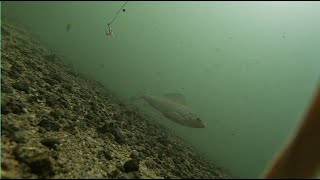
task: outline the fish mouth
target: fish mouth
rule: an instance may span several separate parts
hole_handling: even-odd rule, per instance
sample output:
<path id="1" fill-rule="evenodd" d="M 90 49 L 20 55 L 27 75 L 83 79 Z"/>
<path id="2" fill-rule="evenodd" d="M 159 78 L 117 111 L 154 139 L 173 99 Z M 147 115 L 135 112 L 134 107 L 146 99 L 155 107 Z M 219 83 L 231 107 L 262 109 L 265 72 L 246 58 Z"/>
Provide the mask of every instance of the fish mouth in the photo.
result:
<path id="1" fill-rule="evenodd" d="M 198 128 L 205 128 L 207 126 L 204 124 L 199 124 L 195 127 Z"/>

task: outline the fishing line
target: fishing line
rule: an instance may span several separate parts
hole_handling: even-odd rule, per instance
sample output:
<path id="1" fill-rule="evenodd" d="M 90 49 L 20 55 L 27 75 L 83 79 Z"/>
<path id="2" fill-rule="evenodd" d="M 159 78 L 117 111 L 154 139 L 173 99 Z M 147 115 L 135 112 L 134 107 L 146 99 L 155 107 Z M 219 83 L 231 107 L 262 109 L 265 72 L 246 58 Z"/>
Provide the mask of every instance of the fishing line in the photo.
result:
<path id="1" fill-rule="evenodd" d="M 123 10 L 123 8 L 128 2 L 127 0 L 121 7 L 116 14 L 116 15 L 113 20 L 109 23 L 108 22 L 108 26 L 109 26 L 114 22 L 121 10 L 122 8 Z"/>

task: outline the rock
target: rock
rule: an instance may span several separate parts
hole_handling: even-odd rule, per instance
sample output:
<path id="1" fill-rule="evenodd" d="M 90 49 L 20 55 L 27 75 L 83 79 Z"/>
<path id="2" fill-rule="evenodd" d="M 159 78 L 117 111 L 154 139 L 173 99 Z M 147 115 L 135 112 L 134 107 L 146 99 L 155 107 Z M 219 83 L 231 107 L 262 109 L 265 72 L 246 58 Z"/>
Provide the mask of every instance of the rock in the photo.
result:
<path id="1" fill-rule="evenodd" d="M 19 90 L 19 91 L 23 91 L 27 93 L 28 93 L 29 89 L 29 87 L 28 83 L 19 81 L 20 82 L 17 82 L 13 84 L 13 88 Z"/>
<path id="2" fill-rule="evenodd" d="M 164 145 L 166 146 L 167 145 L 170 143 L 169 139 L 166 137 L 158 137 L 158 142 L 159 142 Z"/>
<path id="3" fill-rule="evenodd" d="M 119 162 L 117 162 L 115 166 L 116 166 L 116 168 L 120 170 L 122 172 L 126 171 L 125 170 L 121 163 Z"/>
<path id="4" fill-rule="evenodd" d="M 76 126 L 74 126 L 70 124 L 70 125 L 65 126 L 64 129 L 66 131 L 73 135 L 75 135 L 79 132 L 78 131 L 75 127 Z"/>
<path id="5" fill-rule="evenodd" d="M 20 77 L 21 71 L 17 66 L 12 66 L 11 70 L 8 72 L 8 74 L 11 78 L 16 79 L 18 79 Z"/>
<path id="6" fill-rule="evenodd" d="M 103 156 L 104 158 L 108 160 L 112 160 L 114 158 L 114 154 L 112 152 L 104 150 L 100 151 L 98 153 L 99 156 Z"/>
<path id="7" fill-rule="evenodd" d="M 104 126 L 98 127 L 97 128 L 97 132 L 101 134 L 105 134 L 111 131 L 112 131 L 112 129 L 116 128 L 114 127 L 114 123 L 108 123 L 106 124 L 102 125 Z"/>
<path id="8" fill-rule="evenodd" d="M 7 171 L 10 169 L 10 164 L 6 163 L 8 162 L 3 162 L 2 160 L 1 165 L 1 169 Z"/>
<path id="9" fill-rule="evenodd" d="M 129 172 L 131 173 L 127 173 L 128 178 L 131 179 L 141 179 L 141 177 L 138 172 Z"/>
<path id="10" fill-rule="evenodd" d="M 181 173 L 180 170 L 176 169 L 172 169 L 171 172 L 173 174 L 179 177 L 180 175 L 181 177 Z"/>
<path id="11" fill-rule="evenodd" d="M 50 115 L 56 119 L 59 119 L 62 115 L 63 114 L 59 111 L 54 111 L 56 110 L 52 111 L 51 110 Z"/>
<path id="12" fill-rule="evenodd" d="M 44 56 L 46 60 L 51 61 L 53 61 L 54 62 L 56 58 L 56 54 L 51 54 Z"/>
<path id="13" fill-rule="evenodd" d="M 30 166 L 30 171 L 36 174 L 41 178 L 48 178 L 53 175 L 54 175 L 54 173 L 52 161 L 47 155 L 42 154 L 40 155 L 36 155 L 30 158 L 29 163 L 28 161 L 29 168 Z"/>
<path id="14" fill-rule="evenodd" d="M 116 131 L 114 135 L 115 137 L 115 141 L 119 144 L 123 144 L 127 141 L 126 140 L 124 133 L 120 131 Z"/>
<path id="15" fill-rule="evenodd" d="M 110 141 L 115 141 L 115 139 L 114 135 L 110 133 L 106 133 L 106 137 L 108 137 L 108 139 L 112 140 Z"/>
<path id="16" fill-rule="evenodd" d="M 121 174 L 121 172 L 117 169 L 113 171 L 108 175 L 112 178 L 110 179 L 117 179 Z"/>
<path id="17" fill-rule="evenodd" d="M 61 105 L 65 108 L 69 110 L 70 108 L 68 101 L 66 100 L 62 97 L 58 99 L 60 100 L 59 101 L 60 105 Z M 78 108 L 76 107 L 76 109 L 80 109 Z"/>
<path id="18" fill-rule="evenodd" d="M 45 138 L 40 141 L 43 145 L 44 145 L 48 147 L 53 149 L 57 149 L 57 147 L 60 143 L 60 141 L 58 139 L 54 138 Z"/>
<path id="19" fill-rule="evenodd" d="M 29 113 L 28 109 L 26 108 L 22 108 L 22 111 L 25 113 Z"/>
<path id="20" fill-rule="evenodd" d="M 12 89 L 11 85 L 7 84 L 2 84 L 1 87 L 1 92 L 4 93 L 10 94 L 13 93 L 13 89 Z"/>
<path id="21" fill-rule="evenodd" d="M 168 179 L 167 176 L 168 176 L 168 172 L 167 171 L 162 169 L 159 174 L 160 176 L 166 178 L 164 179 Z"/>
<path id="22" fill-rule="evenodd" d="M 24 108 L 23 103 L 18 100 L 13 99 L 10 97 L 4 96 L 1 103 L 1 114 L 5 114 L 4 115 L 11 113 L 16 114 L 20 114 L 24 113 L 23 108 Z"/>
<path id="23" fill-rule="evenodd" d="M 18 179 L 15 177 L 11 177 L 11 175 L 7 174 L 4 172 L 2 172 L 1 177 L 1 179 Z"/>
<path id="24" fill-rule="evenodd" d="M 138 172 L 128 172 L 130 173 L 126 173 L 120 176 L 119 175 L 119 179 L 141 179 L 141 178 Z"/>
<path id="25" fill-rule="evenodd" d="M 64 83 L 62 86 L 64 88 L 69 92 L 73 92 L 73 86 L 69 84 Z"/>
<path id="26" fill-rule="evenodd" d="M 151 160 L 147 160 L 149 161 L 145 161 L 145 165 L 148 169 L 152 169 L 159 168 L 161 167 L 153 161 Z"/>
<path id="27" fill-rule="evenodd" d="M 1 124 L 1 133 L 2 135 L 6 135 L 8 137 L 13 141 L 17 142 L 18 143 L 22 143 L 26 142 L 26 139 L 18 133 L 16 132 L 19 132 L 19 128 L 18 128 L 12 124 L 2 123 Z"/>
<path id="28" fill-rule="evenodd" d="M 59 131 L 61 127 L 59 124 L 53 121 L 46 118 L 45 118 L 41 120 L 38 125 L 44 128 L 48 131 Z"/>
<path id="29" fill-rule="evenodd" d="M 162 161 L 157 158 L 156 159 L 155 157 L 154 162 L 159 165 L 163 164 Z"/>
<path id="30" fill-rule="evenodd" d="M 124 167 L 124 171 L 127 173 L 130 172 L 138 171 L 139 169 L 139 161 L 135 159 L 131 159 L 131 160 L 126 161 L 123 166 Z"/>
<path id="31" fill-rule="evenodd" d="M 52 107 L 52 106 L 56 105 L 57 102 L 55 98 L 51 96 L 48 96 L 44 99 L 46 99 L 46 104 Z"/>
<path id="32" fill-rule="evenodd" d="M 71 69 L 67 69 L 66 72 L 72 76 L 77 77 L 78 74 L 75 70 Z"/>
<path id="33" fill-rule="evenodd" d="M 126 141 L 126 137 L 122 131 L 121 132 L 120 128 L 116 127 L 116 124 L 113 122 L 109 123 L 107 123 L 102 126 L 97 128 L 97 132 L 101 134 L 105 134 L 112 133 L 114 137 L 114 140 L 119 144 L 124 144 Z"/>
<path id="34" fill-rule="evenodd" d="M 81 121 L 80 120 L 77 124 L 77 128 L 80 130 L 86 131 L 84 130 L 88 129 L 87 126 L 87 124 L 85 122 Z"/>
<path id="35" fill-rule="evenodd" d="M 55 80 L 50 78 L 45 78 L 45 81 L 52 86 L 57 84 L 59 83 Z"/>
<path id="36" fill-rule="evenodd" d="M 10 33 L 9 29 L 3 26 L 1 26 L 1 32 L 3 36 L 5 36 L 9 37 L 11 33 Z"/>
<path id="37" fill-rule="evenodd" d="M 139 159 L 139 155 L 138 151 L 134 150 L 133 150 L 130 155 L 130 158 L 135 159 Z"/>

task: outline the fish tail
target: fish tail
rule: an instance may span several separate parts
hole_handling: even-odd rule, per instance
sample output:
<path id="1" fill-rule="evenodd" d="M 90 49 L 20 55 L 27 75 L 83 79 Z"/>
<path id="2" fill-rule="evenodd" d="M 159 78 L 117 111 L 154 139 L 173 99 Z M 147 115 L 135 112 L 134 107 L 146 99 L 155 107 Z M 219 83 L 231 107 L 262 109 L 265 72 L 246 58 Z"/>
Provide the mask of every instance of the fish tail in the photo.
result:
<path id="1" fill-rule="evenodd" d="M 139 100 L 143 98 L 143 96 L 134 96 L 129 99 L 132 101 L 134 101 Z"/>

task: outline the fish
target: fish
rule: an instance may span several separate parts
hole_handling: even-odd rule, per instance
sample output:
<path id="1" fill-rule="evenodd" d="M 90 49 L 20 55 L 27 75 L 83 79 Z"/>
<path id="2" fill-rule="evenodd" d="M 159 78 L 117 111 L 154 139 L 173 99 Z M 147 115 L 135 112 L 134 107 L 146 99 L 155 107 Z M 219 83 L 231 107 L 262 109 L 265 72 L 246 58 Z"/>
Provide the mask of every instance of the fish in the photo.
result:
<path id="1" fill-rule="evenodd" d="M 232 136 L 235 136 L 237 130 L 235 129 L 233 129 L 232 132 Z"/>
<path id="2" fill-rule="evenodd" d="M 67 24 L 66 29 L 67 33 L 68 31 L 69 33 L 71 26 L 70 22 L 69 24 Z"/>
<path id="3" fill-rule="evenodd" d="M 295 178 L 304 179 L 311 179 L 316 177 L 317 173 L 320 169 L 320 85 L 316 91 L 310 104 L 302 119 L 302 120 L 295 132 L 293 137 L 284 145 L 281 151 L 275 156 L 271 162 L 265 169 L 262 175 L 263 179 L 291 179 Z"/>
<path id="4" fill-rule="evenodd" d="M 186 100 L 185 96 L 179 93 L 166 93 L 163 97 L 144 94 L 131 98 L 131 100 L 137 100 L 142 99 L 144 100 L 151 106 L 156 110 L 162 114 L 163 116 L 172 121 L 183 126 L 193 128 L 203 128 L 207 127 L 203 120 L 199 118 L 197 114 L 192 111 L 191 108 L 186 105 Z"/>

